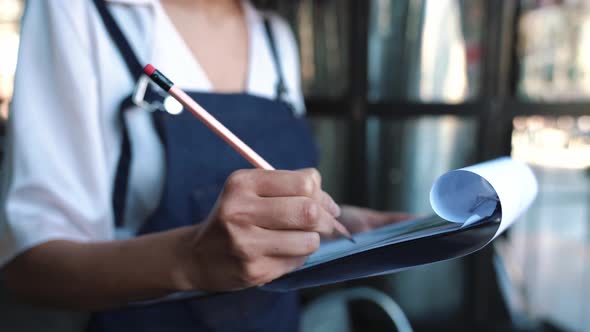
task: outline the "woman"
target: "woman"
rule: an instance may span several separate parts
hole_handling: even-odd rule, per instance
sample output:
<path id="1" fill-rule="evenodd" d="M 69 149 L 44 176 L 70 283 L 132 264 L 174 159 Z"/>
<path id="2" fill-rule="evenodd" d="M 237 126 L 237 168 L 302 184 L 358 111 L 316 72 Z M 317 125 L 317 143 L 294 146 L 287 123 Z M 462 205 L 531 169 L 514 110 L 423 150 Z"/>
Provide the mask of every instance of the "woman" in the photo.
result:
<path id="1" fill-rule="evenodd" d="M 304 120 L 295 40 L 285 23 L 276 16 L 260 13 L 248 1 L 224 0 L 113 0 L 77 1 L 30 1 L 24 18 L 7 154 L 3 198 L 5 212 L 0 225 L 0 258 L 6 285 L 20 296 L 40 303 L 95 311 L 87 329 L 93 331 L 175 331 L 236 330 L 287 331 L 297 329 L 298 302 L 296 293 L 276 294 L 248 288 L 266 283 L 300 266 L 319 246 L 320 236 L 331 236 L 337 219 L 352 231 L 371 229 L 397 216 L 349 207 L 341 209 L 321 188 L 315 148 Z M 142 89 L 141 66 L 149 61 L 155 65 L 279 169 L 304 169 L 297 171 L 240 170 L 251 166 L 188 113 L 180 111 L 155 88 Z M 148 299 L 183 290 L 238 291 L 218 296 L 139 307 L 123 307 L 130 301 Z"/>

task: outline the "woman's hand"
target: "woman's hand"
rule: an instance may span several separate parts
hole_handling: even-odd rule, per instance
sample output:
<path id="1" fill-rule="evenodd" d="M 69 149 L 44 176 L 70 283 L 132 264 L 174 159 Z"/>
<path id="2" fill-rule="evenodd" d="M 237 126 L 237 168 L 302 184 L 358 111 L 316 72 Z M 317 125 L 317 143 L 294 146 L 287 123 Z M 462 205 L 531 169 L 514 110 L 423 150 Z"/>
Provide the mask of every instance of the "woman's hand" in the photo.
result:
<path id="1" fill-rule="evenodd" d="M 342 213 L 338 219 L 351 233 L 359 233 L 369 231 L 386 225 L 403 221 L 413 218 L 414 216 L 406 213 L 398 212 L 383 212 L 365 208 L 343 205 L 341 208 Z"/>
<path id="2" fill-rule="evenodd" d="M 225 184 L 224 189 L 206 223 L 195 228 L 194 235 L 189 248 L 185 248 L 186 276 L 192 288 L 208 291 L 224 291 L 240 289 L 267 283 L 295 269 L 303 264 L 308 256 L 317 250 L 320 244 L 320 236 L 331 236 L 341 210 L 328 195 L 322 191 L 320 174 L 313 168 L 300 171 L 241 170 L 232 174 Z"/>
<path id="3" fill-rule="evenodd" d="M 175 291 L 188 290 L 221 291 L 238 289 L 266 283 L 300 266 L 319 246 L 320 236 L 331 236 L 340 210 L 328 195 L 321 190 L 321 180 L 316 170 L 282 171 L 247 170 L 234 173 L 228 180 L 215 208 L 205 223 L 117 241 L 84 242 L 61 240 L 50 241 L 33 247 L 16 257 L 2 269 L 4 285 L 20 296 L 36 303 L 56 305 L 74 309 L 101 310 L 138 300 L 155 298 Z M 360 208 L 343 207 L 341 221 L 355 233 L 404 219 L 407 215 L 383 213 Z"/>

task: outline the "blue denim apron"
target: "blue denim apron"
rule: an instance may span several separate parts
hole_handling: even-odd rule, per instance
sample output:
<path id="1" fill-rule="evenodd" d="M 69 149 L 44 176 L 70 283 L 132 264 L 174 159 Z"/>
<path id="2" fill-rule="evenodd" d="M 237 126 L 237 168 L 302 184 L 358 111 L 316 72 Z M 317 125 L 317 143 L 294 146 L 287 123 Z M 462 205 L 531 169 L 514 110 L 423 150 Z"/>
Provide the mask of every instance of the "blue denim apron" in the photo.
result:
<path id="1" fill-rule="evenodd" d="M 154 124 L 165 148 L 165 183 L 159 207 L 140 229 L 140 234 L 163 231 L 200 222 L 207 217 L 222 189 L 225 180 L 234 170 L 252 167 L 237 153 L 187 111 L 174 115 L 158 110 L 152 113 Z M 253 289 L 202 298 L 143 306 L 134 306 L 94 313 L 89 325 L 89 331 L 98 332 L 169 331 L 297 331 L 299 320 L 298 294 L 294 293 L 276 293 Z M 294 115 L 291 107 L 281 99 L 285 91 L 281 69 L 269 23 L 265 21 L 265 26 L 276 69 L 278 73 L 277 98 L 273 100 L 243 93 L 229 94 L 188 92 L 194 99 L 274 166 L 279 169 L 298 169 L 317 166 L 317 151 L 308 125 L 305 120 Z M 123 114 L 132 104 L 130 96 L 121 104 L 120 119 L 123 134 L 122 151 L 117 168 L 113 197 L 113 206 L 117 225 L 121 224 L 125 203 L 128 175 L 131 158 L 131 144 Z M 134 78 L 138 81 L 143 68 L 102 0 L 94 0 L 108 31 Z M 147 103 L 162 105 L 163 93 L 148 87 L 144 98 Z"/>

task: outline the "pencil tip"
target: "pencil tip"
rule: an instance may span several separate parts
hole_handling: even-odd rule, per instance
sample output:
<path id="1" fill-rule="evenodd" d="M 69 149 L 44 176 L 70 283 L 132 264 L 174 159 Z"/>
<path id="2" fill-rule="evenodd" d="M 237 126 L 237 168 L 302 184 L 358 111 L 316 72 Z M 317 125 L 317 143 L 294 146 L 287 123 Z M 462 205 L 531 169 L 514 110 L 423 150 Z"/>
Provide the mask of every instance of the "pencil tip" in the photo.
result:
<path id="1" fill-rule="evenodd" d="M 351 242 L 356 244 L 357 243 L 353 236 L 347 231 L 348 232 L 343 232 L 342 235 L 344 237 Z"/>
<path id="2" fill-rule="evenodd" d="M 336 222 L 335 225 L 335 229 L 334 231 L 341 237 L 343 237 L 349 240 L 350 242 L 355 243 L 356 243 L 351 233 L 347 230 L 345 226 L 344 226 L 338 222 Z"/>

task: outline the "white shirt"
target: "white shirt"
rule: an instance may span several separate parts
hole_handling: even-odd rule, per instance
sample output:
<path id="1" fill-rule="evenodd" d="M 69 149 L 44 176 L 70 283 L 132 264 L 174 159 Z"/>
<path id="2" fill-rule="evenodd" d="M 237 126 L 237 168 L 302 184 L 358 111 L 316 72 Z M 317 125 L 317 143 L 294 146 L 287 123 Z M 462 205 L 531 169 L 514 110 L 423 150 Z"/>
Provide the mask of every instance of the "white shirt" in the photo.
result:
<path id="1" fill-rule="evenodd" d="M 25 249 L 51 240 L 62 239 L 80 241 L 110 240 L 116 237 L 111 202 L 116 166 L 120 151 L 121 135 L 117 119 L 118 106 L 123 98 L 130 94 L 135 85 L 92 2 L 85 0 L 30 0 L 24 17 L 16 77 L 3 172 L 2 202 L 4 207 L 0 222 L 0 266 Z M 141 61 L 152 63 L 184 90 L 210 91 L 212 87 L 204 72 L 172 24 L 158 0 L 110 0 L 112 12 Z M 124 233 L 131 235 L 158 205 L 164 178 L 163 149 L 147 112 L 135 107 L 128 115 L 133 151 Z M 262 14 L 247 1 L 242 1 L 249 32 L 250 61 L 246 92 L 260 96 L 274 98 L 277 75 L 262 23 Z M 289 94 L 287 98 L 300 113 L 304 111 L 300 85 L 298 55 L 295 40 L 287 24 L 275 15 L 270 15 L 271 22 Z"/>

